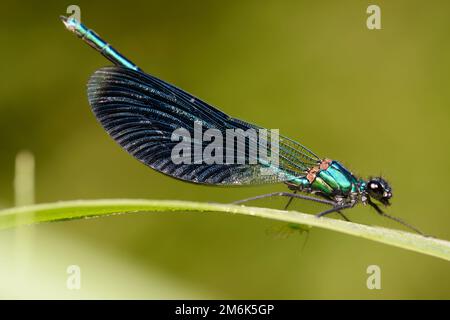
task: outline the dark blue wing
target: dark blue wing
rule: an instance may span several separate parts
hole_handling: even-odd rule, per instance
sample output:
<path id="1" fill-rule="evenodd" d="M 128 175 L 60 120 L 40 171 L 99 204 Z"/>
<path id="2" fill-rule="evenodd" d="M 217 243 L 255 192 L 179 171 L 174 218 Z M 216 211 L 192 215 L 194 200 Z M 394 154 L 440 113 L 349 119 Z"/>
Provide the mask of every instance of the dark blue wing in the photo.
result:
<path id="1" fill-rule="evenodd" d="M 110 136 L 135 158 L 154 169 L 176 178 L 197 183 L 220 185 L 239 185 L 282 182 L 303 175 L 305 170 L 316 164 L 319 159 L 316 155 L 298 143 L 280 135 L 279 145 L 279 168 L 273 168 L 273 174 L 267 174 L 268 167 L 258 164 L 227 164 L 175 164 L 171 159 L 172 150 L 180 141 L 172 141 L 172 135 L 175 129 L 185 128 L 190 137 L 194 137 L 194 121 L 201 122 L 204 129 L 219 129 L 225 137 L 225 129 L 259 129 L 259 127 L 231 117 L 217 109 L 176 87 L 145 73 L 120 67 L 114 66 L 100 69 L 93 74 L 88 83 L 88 99 L 95 115 Z M 252 141 L 246 140 L 244 149 L 248 152 L 248 146 Z M 204 148 L 208 143 L 202 142 Z M 260 171 L 263 167 L 266 171 Z"/>

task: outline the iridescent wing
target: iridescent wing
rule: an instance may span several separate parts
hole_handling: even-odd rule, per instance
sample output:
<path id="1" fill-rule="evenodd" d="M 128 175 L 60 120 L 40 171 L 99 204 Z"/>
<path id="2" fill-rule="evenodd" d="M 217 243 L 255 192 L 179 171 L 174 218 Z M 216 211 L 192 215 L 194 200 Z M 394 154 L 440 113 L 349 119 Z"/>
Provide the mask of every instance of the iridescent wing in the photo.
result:
<path id="1" fill-rule="evenodd" d="M 172 159 L 172 150 L 179 140 L 173 141 L 172 134 L 176 129 L 183 128 L 189 137 L 194 137 L 194 122 L 200 122 L 204 129 L 216 129 L 225 134 L 226 129 L 261 129 L 261 128 L 241 120 L 232 118 L 215 108 L 180 89 L 159 79 L 141 72 L 121 67 L 113 66 L 97 70 L 91 77 L 88 84 L 88 94 L 89 102 L 95 115 L 108 134 L 128 152 L 141 162 L 152 168 L 175 178 L 196 183 L 219 185 L 240 185 L 283 182 L 304 175 L 304 171 L 316 164 L 320 158 L 300 144 L 283 136 L 279 136 L 279 168 L 262 163 L 250 164 L 248 161 L 239 165 L 235 155 L 234 164 L 198 163 L 175 163 Z M 249 145 L 257 142 L 250 139 L 245 139 L 245 156 L 248 157 Z M 210 143 L 201 141 L 202 150 Z M 269 152 L 271 139 L 267 139 Z M 227 151 L 225 146 L 223 153 Z"/>

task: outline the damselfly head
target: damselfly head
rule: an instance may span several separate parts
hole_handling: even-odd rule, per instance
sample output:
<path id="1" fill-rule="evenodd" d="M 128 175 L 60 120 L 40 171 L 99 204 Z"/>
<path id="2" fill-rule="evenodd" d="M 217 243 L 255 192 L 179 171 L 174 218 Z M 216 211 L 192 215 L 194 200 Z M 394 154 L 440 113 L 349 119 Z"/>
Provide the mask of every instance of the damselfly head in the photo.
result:
<path id="1" fill-rule="evenodd" d="M 386 206 L 390 205 L 389 201 L 392 196 L 392 190 L 387 181 L 380 177 L 375 177 L 377 178 L 371 178 L 367 183 L 367 187 L 366 185 L 367 192 L 370 198 L 372 198 L 380 202 Z"/>

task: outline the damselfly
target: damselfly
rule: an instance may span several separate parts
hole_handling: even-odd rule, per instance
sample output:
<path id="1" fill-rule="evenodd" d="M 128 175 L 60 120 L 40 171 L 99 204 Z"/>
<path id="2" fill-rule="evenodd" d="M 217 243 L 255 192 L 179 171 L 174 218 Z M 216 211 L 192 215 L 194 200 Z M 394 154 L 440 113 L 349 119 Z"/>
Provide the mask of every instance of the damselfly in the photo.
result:
<path id="1" fill-rule="evenodd" d="M 319 217 L 335 212 L 346 218 L 340 211 L 353 207 L 358 203 L 368 204 L 374 208 L 378 214 L 394 220 L 415 231 L 422 234 L 418 229 L 397 218 L 387 214 L 381 209 L 379 203 L 387 207 L 392 196 L 391 188 L 384 178 L 377 177 L 364 180 L 357 177 L 337 161 L 319 157 L 305 146 L 284 136 L 279 136 L 277 141 L 278 149 L 276 153 L 279 159 L 275 169 L 270 163 L 262 161 L 254 163 L 236 161 L 229 163 L 175 163 L 172 158 L 172 153 L 177 141 L 173 141 L 173 132 L 178 128 L 184 128 L 188 134 L 192 134 L 196 123 L 201 123 L 206 129 L 214 129 L 223 133 L 230 129 L 240 129 L 241 133 L 249 129 L 262 129 L 257 126 L 229 116 L 221 111 L 186 92 L 172 85 L 145 73 L 137 66 L 118 52 L 91 30 L 74 18 L 60 17 L 67 28 L 112 62 L 115 66 L 101 68 L 92 75 L 88 83 L 88 99 L 96 118 L 113 139 L 130 154 L 146 165 L 169 176 L 189 182 L 211 185 L 246 185 L 284 182 L 292 192 L 278 192 L 258 196 L 235 202 L 241 203 L 253 200 L 277 196 L 290 198 L 285 210 L 295 197 L 332 206 L 318 215 Z M 277 174 L 266 174 L 262 169 L 271 169 Z M 244 147 L 248 147 L 253 141 L 246 140 Z"/>

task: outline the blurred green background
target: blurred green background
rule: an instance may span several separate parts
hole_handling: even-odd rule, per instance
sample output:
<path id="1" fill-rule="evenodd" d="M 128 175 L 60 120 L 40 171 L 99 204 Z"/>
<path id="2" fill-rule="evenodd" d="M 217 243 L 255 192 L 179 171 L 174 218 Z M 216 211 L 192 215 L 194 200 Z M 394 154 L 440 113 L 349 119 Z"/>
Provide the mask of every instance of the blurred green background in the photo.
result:
<path id="1" fill-rule="evenodd" d="M 389 180 L 394 190 L 393 204 L 388 210 L 438 238 L 450 239 L 449 191 L 450 43 L 449 1 L 227 1 L 131 1 L 89 1 L 41 3 L 7 1 L 0 23 L 2 74 L 0 93 L 0 208 L 13 206 L 14 158 L 20 150 L 30 150 L 36 157 L 36 199 L 38 203 L 75 199 L 125 198 L 173 199 L 228 203 L 246 197 L 286 189 L 284 185 L 241 188 L 215 188 L 184 183 L 150 170 L 121 150 L 107 135 L 96 121 L 87 102 L 86 83 L 92 72 L 110 63 L 66 31 L 58 18 L 70 4 L 80 5 L 82 20 L 143 69 L 192 93 L 232 115 L 269 128 L 279 128 L 283 134 L 300 141 L 320 155 L 339 160 L 362 177 L 381 174 Z M 450 298 L 450 271 L 448 262 L 361 239 L 313 228 L 303 251 L 305 236 L 276 237 L 273 232 L 284 224 L 254 218 L 219 214 L 165 214 L 131 215 L 49 224 L 0 232 L 0 298 L 202 298 L 315 299 L 356 298 L 369 299 Z M 402 228 L 377 216 L 372 209 L 360 206 L 348 213 L 353 222 Z M 370 3 L 381 6 L 382 30 L 368 30 L 366 9 Z M 66 267 L 79 264 L 82 274 L 80 291 L 66 289 Z M 379 265 L 382 273 L 382 290 L 368 290 L 366 268 L 370 265 Z M 292 209 L 315 214 L 324 208 L 296 200 Z M 270 199 L 253 204 L 281 209 L 286 199 Z"/>

